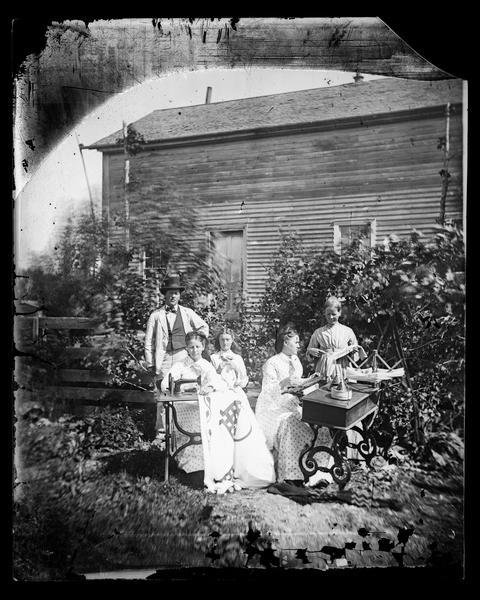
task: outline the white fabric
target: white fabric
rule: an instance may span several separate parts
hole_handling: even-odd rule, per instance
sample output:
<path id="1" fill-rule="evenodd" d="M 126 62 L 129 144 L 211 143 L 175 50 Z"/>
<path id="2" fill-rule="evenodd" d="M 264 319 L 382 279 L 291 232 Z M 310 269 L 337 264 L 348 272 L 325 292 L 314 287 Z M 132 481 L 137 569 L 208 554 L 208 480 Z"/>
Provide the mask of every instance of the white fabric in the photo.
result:
<path id="1" fill-rule="evenodd" d="M 172 330 L 174 326 L 177 314 L 177 312 L 175 311 L 166 311 L 166 318 L 170 326 L 171 331 Z"/>
<path id="2" fill-rule="evenodd" d="M 174 353 L 165 352 L 161 366 L 160 366 L 158 378 L 163 378 L 164 374 L 168 373 L 171 369 L 173 365 L 179 362 L 183 362 L 188 356 L 186 350 L 182 349 L 172 352 Z M 164 428 L 165 411 L 163 406 L 164 405 L 157 401 L 160 399 L 160 392 L 155 385 L 154 395 L 157 402 L 156 423 L 155 427 L 156 431 Z"/>
<path id="3" fill-rule="evenodd" d="M 345 353 L 349 353 L 347 347 L 352 346 L 351 350 L 357 350 L 358 346 L 357 339 L 352 329 L 338 322 L 333 325 L 326 325 L 315 330 L 311 337 L 307 350 L 307 355 L 314 356 L 308 351 L 314 347 L 324 352 L 318 359 L 315 366 L 315 370 L 325 378 L 344 379 L 344 369 L 349 363 L 348 359 L 345 357 Z M 351 356 L 355 360 L 356 352 Z"/>
<path id="4" fill-rule="evenodd" d="M 248 383 L 248 378 L 244 362 L 241 356 L 231 351 L 225 352 L 221 351 L 210 355 L 210 358 L 213 365 L 218 374 L 220 375 L 231 389 L 236 387 L 245 388 Z"/>
<path id="5" fill-rule="evenodd" d="M 357 369 L 350 367 L 346 367 L 346 377 L 355 381 L 363 381 L 377 383 L 384 380 L 389 380 L 395 378 L 403 377 L 405 374 L 404 368 L 386 369 L 379 368 L 374 372 L 372 368 Z"/>
<path id="6" fill-rule="evenodd" d="M 166 309 L 162 307 L 151 314 L 148 320 L 146 330 L 144 345 L 145 360 L 148 367 L 155 366 L 156 374 L 160 375 L 161 368 L 168 343 L 168 331 L 166 315 Z M 184 328 L 186 334 L 194 330 L 198 331 L 208 337 L 209 333 L 209 328 L 207 323 L 199 316 L 192 309 L 178 305 L 177 309 L 180 313 Z"/>
<path id="7" fill-rule="evenodd" d="M 352 359 L 357 360 L 358 357 L 363 358 L 367 357 L 364 351 L 358 344 L 356 336 L 351 328 L 338 322 L 333 325 L 325 325 L 315 330 L 311 337 L 307 350 L 308 355 L 311 348 L 318 348 L 324 352 L 317 361 L 315 367 L 316 372 L 320 373 L 323 378 L 337 381 L 344 380 L 346 376 L 346 370 L 349 363 L 346 355 L 351 353 Z M 347 432 L 347 437 L 350 443 L 358 444 L 361 439 L 360 434 L 351 430 Z M 356 459 L 360 458 L 358 451 L 349 447 L 347 450 L 347 458 Z"/>
<path id="8" fill-rule="evenodd" d="M 288 479 L 304 479 L 298 463 L 300 455 L 307 445 L 310 445 L 313 438 L 313 431 L 307 423 L 301 421 L 302 410 L 297 397 L 291 394 L 281 393 L 288 385 L 302 382 L 303 366 L 296 355 L 289 357 L 282 352 L 267 360 L 263 367 L 262 389 L 256 404 L 256 417 L 265 435 L 268 447 L 277 455 L 277 481 Z M 331 447 L 331 437 L 327 428 L 321 427 L 318 433 L 317 444 Z M 317 459 L 319 465 L 329 467 L 333 460 L 328 454 L 318 454 Z M 331 475 L 322 472 L 321 477 L 331 482 Z"/>
<path id="9" fill-rule="evenodd" d="M 264 436 L 256 421 L 245 394 L 241 388 L 229 389 L 229 384 L 217 374 L 212 364 L 202 358 L 195 362 L 188 358 L 181 363 L 174 364 L 170 372 L 174 379 L 193 379 L 201 375 L 201 382 L 198 392 L 198 403 L 182 403 L 183 422 L 179 417 L 180 425 L 190 431 L 201 431 L 204 482 L 210 492 L 224 493 L 228 488 L 257 487 L 266 487 L 275 480 L 273 458 L 266 445 Z M 186 472 L 191 472 L 192 463 L 198 465 L 198 449 L 196 458 L 191 451 L 191 459 L 180 458 L 180 455 L 196 447 L 192 446 L 179 453 L 179 464 Z M 190 429 L 185 426 L 185 417 L 193 424 L 195 412 L 199 419 L 199 428 Z M 166 390 L 168 375 L 162 383 L 162 389 Z M 178 445 L 184 442 L 179 438 Z"/>

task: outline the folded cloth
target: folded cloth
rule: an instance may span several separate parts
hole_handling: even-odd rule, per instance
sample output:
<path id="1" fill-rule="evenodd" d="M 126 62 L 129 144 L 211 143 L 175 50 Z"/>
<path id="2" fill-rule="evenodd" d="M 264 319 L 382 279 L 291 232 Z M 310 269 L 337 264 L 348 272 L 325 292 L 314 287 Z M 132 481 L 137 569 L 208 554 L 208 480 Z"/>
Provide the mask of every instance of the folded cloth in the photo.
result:
<path id="1" fill-rule="evenodd" d="M 302 505 L 310 504 L 314 502 L 320 502 L 328 499 L 330 495 L 325 496 L 325 486 L 318 485 L 313 488 L 304 487 L 302 482 L 301 484 L 295 481 L 284 481 L 278 483 L 272 484 L 267 488 L 267 492 L 284 496 Z"/>
<path id="2" fill-rule="evenodd" d="M 284 482 L 272 484 L 267 488 L 267 492 L 284 496 L 302 505 L 323 502 L 331 502 L 351 504 L 355 503 L 352 499 L 352 489 L 331 489 L 331 486 L 321 489 L 319 487 L 313 488 L 300 487 L 294 483 Z"/>
<path id="3" fill-rule="evenodd" d="M 294 483 L 282 482 L 272 484 L 267 488 L 267 492 L 269 493 L 281 495 L 289 498 L 300 504 L 304 505 L 309 504 L 319 499 L 313 490 L 298 486 Z"/>
<path id="4" fill-rule="evenodd" d="M 349 354 L 354 353 L 358 354 L 360 360 L 365 359 L 367 355 L 362 347 L 358 345 L 349 345 L 337 350 L 327 352 L 322 354 L 317 364 L 316 369 L 324 379 L 328 379 L 333 377 L 337 368 L 337 361 L 342 358 L 343 358 Z"/>

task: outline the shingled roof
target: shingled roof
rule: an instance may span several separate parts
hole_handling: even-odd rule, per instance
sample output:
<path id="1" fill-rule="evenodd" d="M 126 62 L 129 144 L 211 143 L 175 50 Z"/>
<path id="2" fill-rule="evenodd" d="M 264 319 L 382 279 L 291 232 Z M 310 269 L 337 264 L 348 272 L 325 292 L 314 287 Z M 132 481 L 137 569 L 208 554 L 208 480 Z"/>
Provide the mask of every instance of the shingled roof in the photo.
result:
<path id="1" fill-rule="evenodd" d="M 453 79 L 437 81 L 422 81 L 393 78 L 384 78 L 377 80 L 256 97 L 176 108 L 156 110 L 133 123 L 136 130 L 143 135 L 147 143 L 197 136 L 210 135 L 285 125 L 292 125 L 400 111 L 462 102 L 462 81 Z M 89 146 L 88 148 L 102 150 L 117 146 L 116 141 L 123 135 L 121 129 Z"/>

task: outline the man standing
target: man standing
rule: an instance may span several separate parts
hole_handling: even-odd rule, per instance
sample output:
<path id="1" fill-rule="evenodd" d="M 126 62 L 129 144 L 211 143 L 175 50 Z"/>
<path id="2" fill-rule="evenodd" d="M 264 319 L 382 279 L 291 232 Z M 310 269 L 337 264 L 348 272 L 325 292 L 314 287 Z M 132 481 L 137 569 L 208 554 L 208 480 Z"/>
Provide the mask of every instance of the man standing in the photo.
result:
<path id="1" fill-rule="evenodd" d="M 202 333 L 208 337 L 209 333 L 208 324 L 191 309 L 179 305 L 180 295 L 184 288 L 180 283 L 178 274 L 166 277 L 160 290 L 165 299 L 165 305 L 151 314 L 147 323 L 144 347 L 145 353 L 145 361 L 157 379 L 162 379 L 171 368 L 174 363 L 182 361 L 188 356 L 185 348 L 185 335 L 193 330 Z M 162 411 L 157 410 L 157 429 L 163 429 Z"/>

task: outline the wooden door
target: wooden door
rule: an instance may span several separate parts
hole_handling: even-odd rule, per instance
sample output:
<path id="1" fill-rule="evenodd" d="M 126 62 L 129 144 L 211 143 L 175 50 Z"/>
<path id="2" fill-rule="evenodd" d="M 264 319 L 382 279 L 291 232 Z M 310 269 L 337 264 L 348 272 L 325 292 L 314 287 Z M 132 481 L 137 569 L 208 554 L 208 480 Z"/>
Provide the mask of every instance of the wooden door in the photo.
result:
<path id="1" fill-rule="evenodd" d="M 238 316 L 240 303 L 241 303 L 243 287 L 243 230 L 238 231 L 223 231 L 212 233 L 212 240 L 214 244 L 215 254 L 215 261 L 223 276 L 223 282 L 225 286 L 227 295 L 226 312 L 226 316 L 231 318 Z"/>

